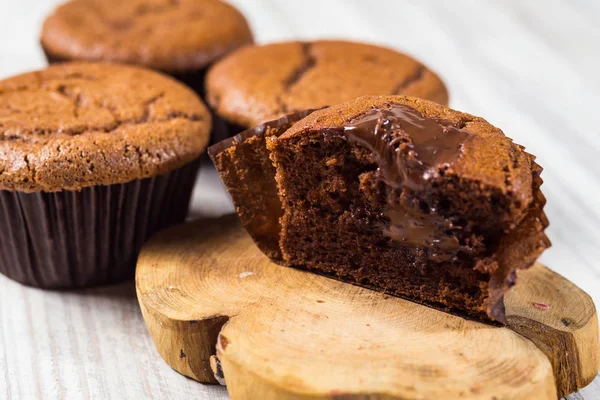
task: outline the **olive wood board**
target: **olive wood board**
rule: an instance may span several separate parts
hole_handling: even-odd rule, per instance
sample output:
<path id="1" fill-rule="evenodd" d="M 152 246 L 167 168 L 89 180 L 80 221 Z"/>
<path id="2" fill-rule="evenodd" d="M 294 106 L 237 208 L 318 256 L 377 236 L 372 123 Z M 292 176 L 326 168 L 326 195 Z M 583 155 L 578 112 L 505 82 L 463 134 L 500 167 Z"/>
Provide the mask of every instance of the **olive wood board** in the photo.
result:
<path id="1" fill-rule="evenodd" d="M 184 375 L 204 383 L 216 383 L 215 372 L 225 380 L 231 399 L 472 399 L 554 399 L 578 390 L 591 382 L 599 371 L 598 336 L 598 319 L 592 299 L 574 284 L 540 264 L 519 273 L 517 285 L 506 295 L 507 326 L 500 327 L 469 320 L 402 299 L 314 274 L 274 264 L 258 250 L 234 215 L 181 225 L 158 234 L 147 244 L 139 258 L 136 276 L 137 295 L 148 330 L 159 353 L 172 368 Z"/>

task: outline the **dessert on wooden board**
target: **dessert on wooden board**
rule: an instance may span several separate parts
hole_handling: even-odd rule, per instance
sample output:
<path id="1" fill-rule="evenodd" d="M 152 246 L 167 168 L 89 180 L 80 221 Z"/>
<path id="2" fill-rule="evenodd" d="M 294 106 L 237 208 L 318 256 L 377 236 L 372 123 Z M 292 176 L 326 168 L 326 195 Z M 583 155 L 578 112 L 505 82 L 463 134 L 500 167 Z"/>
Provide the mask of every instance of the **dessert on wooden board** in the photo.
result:
<path id="1" fill-rule="evenodd" d="M 473 399 L 557 399 L 589 384 L 598 373 L 598 319 L 592 299 L 578 287 L 539 263 L 519 273 L 519 284 L 505 295 L 507 322 L 503 327 L 491 326 L 432 309 L 413 302 L 297 269 L 280 267 L 261 253 L 234 214 L 218 218 L 207 218 L 173 227 L 154 236 L 142 250 L 136 272 L 136 292 L 147 327 L 158 352 L 171 367 L 184 375 L 203 382 L 225 381 L 231 399 L 316 399 L 331 400 L 343 394 L 345 399 L 364 400 L 366 392 L 373 398 L 398 399 L 468 398 Z"/>
<path id="2" fill-rule="evenodd" d="M 133 277 L 137 253 L 147 238 L 158 230 L 184 220 L 198 168 L 198 159 L 207 146 L 211 125 L 210 113 L 194 92 L 168 76 L 138 67 L 100 63 L 66 63 L 0 81 L 0 218 L 3 228 L 0 234 L 0 271 L 10 278 L 28 285 L 47 288 L 68 288 L 110 283 Z"/>
<path id="3" fill-rule="evenodd" d="M 50 63 L 68 61 L 108 61 L 139 65 L 165 72 L 181 80 L 201 95 L 204 90 L 204 77 L 206 69 L 214 62 L 232 50 L 253 43 L 253 35 L 245 18 L 236 8 L 221 0 L 126 0 L 71 0 L 60 6 L 45 20 L 41 35 L 41 44 Z"/>
<path id="4" fill-rule="evenodd" d="M 215 135 L 222 138 L 233 135 L 267 121 L 276 119 L 288 114 L 338 104 L 365 95 L 385 95 L 406 94 L 434 101 L 444 105 L 448 104 L 448 92 L 440 78 L 422 63 L 395 50 L 368 44 L 336 40 L 321 40 L 310 42 L 285 42 L 246 47 L 233 52 L 217 63 L 209 70 L 206 80 L 207 101 L 220 118 L 215 121 L 219 130 Z"/>
<path id="5" fill-rule="evenodd" d="M 261 200 L 281 205 L 278 231 L 270 230 L 258 247 L 270 249 L 268 255 L 283 264 L 306 269 L 445 309 L 461 312 L 478 319 L 505 322 L 503 295 L 515 283 L 517 270 L 529 267 L 550 243 L 544 233 L 547 222 L 543 209 L 545 200 L 540 190 L 540 169 L 532 156 L 483 119 L 455 111 L 432 102 L 404 96 L 361 97 L 360 99 L 314 112 L 283 132 L 266 137 L 267 152 L 262 150 L 263 141 L 256 141 L 256 159 L 236 158 L 237 140 L 230 141 L 231 146 L 212 147 L 212 157 L 226 184 L 233 170 L 239 176 L 235 188 L 230 187 L 236 205 L 251 208 L 258 200 L 243 198 L 243 188 L 255 185 L 243 173 L 245 164 L 251 170 L 268 153 L 276 171 L 275 176 L 264 177 L 277 184 L 265 185 Z M 247 212 L 240 215 L 255 240 L 253 213 Z M 222 162 L 232 156 L 233 162 Z M 246 142 L 251 145 L 252 135 Z"/>

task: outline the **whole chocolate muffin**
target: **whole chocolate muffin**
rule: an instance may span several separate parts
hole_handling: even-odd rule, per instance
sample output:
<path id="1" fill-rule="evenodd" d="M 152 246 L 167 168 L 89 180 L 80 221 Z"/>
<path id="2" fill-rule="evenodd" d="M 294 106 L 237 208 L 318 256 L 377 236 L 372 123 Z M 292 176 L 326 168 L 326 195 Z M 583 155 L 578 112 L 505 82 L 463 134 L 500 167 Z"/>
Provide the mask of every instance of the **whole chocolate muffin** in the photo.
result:
<path id="1" fill-rule="evenodd" d="M 198 167 L 198 159 L 207 146 L 211 124 L 210 114 L 195 93 L 167 76 L 142 68 L 104 63 L 67 63 L 0 81 L 0 218 L 3 228 L 0 234 L 0 272 L 13 279 L 28 285 L 49 288 L 68 288 L 110 283 L 132 277 L 138 252 L 146 238 L 158 230 L 185 219 Z"/>
<path id="2" fill-rule="evenodd" d="M 76 61 L 106 61 L 135 64 L 162 71 L 179 79 L 202 95 L 205 70 L 213 62 L 238 47 L 253 43 L 252 33 L 243 15 L 231 5 L 219 0 L 72 0 L 60 6 L 44 22 L 41 37 L 41 43 L 49 62 Z"/>
<path id="3" fill-rule="evenodd" d="M 516 282 L 516 271 L 531 266 L 544 249 L 550 245 L 544 231 L 548 223 L 543 210 L 545 200 L 540 190 L 541 170 L 532 156 L 483 119 L 452 110 L 432 102 L 403 96 L 366 97 L 311 113 L 288 129 L 276 130 L 253 150 L 257 155 L 264 145 L 275 166 L 275 174 L 264 178 L 276 182 L 276 191 L 263 184 L 264 192 L 245 199 L 242 193 L 256 191 L 256 185 L 243 172 L 255 168 L 256 160 L 238 156 L 240 144 L 233 140 L 229 146 L 217 145 L 209 150 L 225 183 L 233 172 L 239 178 L 229 190 L 235 202 L 256 209 L 257 198 L 273 204 L 279 199 L 279 230 L 271 229 L 268 235 L 256 235 L 253 221 L 243 221 L 254 239 L 276 262 L 309 270 L 448 310 L 460 311 L 474 318 L 504 322 L 503 295 Z M 241 134 L 242 144 L 250 145 L 254 136 Z M 257 218 L 253 212 L 240 213 L 242 219 Z"/>
<path id="4" fill-rule="evenodd" d="M 443 83 L 436 74 L 415 59 L 391 49 L 355 42 L 322 40 L 313 42 L 287 42 L 248 47 L 235 51 L 217 63 L 210 69 L 206 79 L 206 95 L 208 103 L 223 121 L 215 121 L 221 131 L 216 134 L 222 139 L 270 120 L 274 120 L 287 114 L 341 103 L 364 95 L 389 95 L 406 94 L 434 101 L 444 105 L 448 104 L 448 93 Z"/>

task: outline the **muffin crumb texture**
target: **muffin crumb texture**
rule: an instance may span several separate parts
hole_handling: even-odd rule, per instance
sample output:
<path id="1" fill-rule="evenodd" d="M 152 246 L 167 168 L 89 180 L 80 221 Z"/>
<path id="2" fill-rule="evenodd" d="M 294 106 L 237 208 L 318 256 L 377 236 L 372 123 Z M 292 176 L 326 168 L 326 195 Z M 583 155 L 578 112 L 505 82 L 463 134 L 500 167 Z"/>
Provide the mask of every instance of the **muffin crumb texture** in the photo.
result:
<path id="1" fill-rule="evenodd" d="M 280 217 L 284 214 L 277 192 L 277 185 L 274 178 L 276 170 L 270 158 L 266 143 L 269 138 L 279 136 L 301 119 L 313 111 L 307 110 L 271 121 L 215 144 L 208 149 L 208 153 L 220 175 L 231 197 L 237 212 L 245 227 L 261 250 L 272 259 L 281 260 L 281 251 L 279 247 Z"/>

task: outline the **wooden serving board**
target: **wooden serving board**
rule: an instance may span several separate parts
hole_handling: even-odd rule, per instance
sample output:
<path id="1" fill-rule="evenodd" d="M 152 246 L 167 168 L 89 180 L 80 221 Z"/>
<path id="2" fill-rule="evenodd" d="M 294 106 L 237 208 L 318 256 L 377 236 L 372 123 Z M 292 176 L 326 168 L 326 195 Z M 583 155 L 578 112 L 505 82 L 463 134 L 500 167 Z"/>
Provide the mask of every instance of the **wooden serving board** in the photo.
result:
<path id="1" fill-rule="evenodd" d="M 506 297 L 508 327 L 496 327 L 468 320 L 401 299 L 313 274 L 275 265 L 259 251 L 233 215 L 219 219 L 203 220 L 171 229 L 156 236 L 143 250 L 138 263 L 136 282 L 138 297 L 147 326 L 160 355 L 178 372 L 202 382 L 216 382 L 214 372 L 223 375 L 232 399 L 432 399 L 445 398 L 502 399 L 555 399 L 589 384 L 599 371 L 598 320 L 593 303 L 588 295 L 565 279 L 539 264 L 519 275 L 519 283 Z"/>

